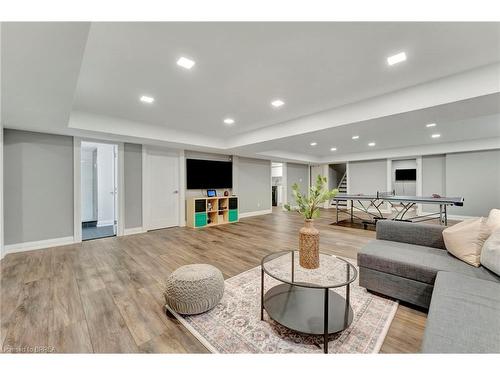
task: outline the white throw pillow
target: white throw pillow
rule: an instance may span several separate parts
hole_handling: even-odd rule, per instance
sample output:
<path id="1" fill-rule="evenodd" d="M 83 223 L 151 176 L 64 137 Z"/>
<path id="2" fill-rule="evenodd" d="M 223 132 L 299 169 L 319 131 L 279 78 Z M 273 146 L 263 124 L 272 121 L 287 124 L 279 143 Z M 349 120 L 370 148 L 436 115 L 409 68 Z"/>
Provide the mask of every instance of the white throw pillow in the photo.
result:
<path id="1" fill-rule="evenodd" d="M 482 265 L 487 268 L 491 271 L 500 276 L 500 229 L 498 229 L 492 233 L 488 239 L 485 242 L 482 249 L 481 254 L 480 260 Z"/>
<path id="2" fill-rule="evenodd" d="M 467 263 L 476 267 L 480 267 L 480 260 L 481 250 L 485 241 L 491 233 L 491 229 L 486 223 L 486 218 L 478 218 L 466 220 L 443 230 L 443 237 L 447 250 L 457 258 Z"/>
<path id="3" fill-rule="evenodd" d="M 500 228 L 500 209 L 491 209 L 488 218 L 487 223 L 490 227 L 492 231 L 494 231 L 499 228 Z"/>

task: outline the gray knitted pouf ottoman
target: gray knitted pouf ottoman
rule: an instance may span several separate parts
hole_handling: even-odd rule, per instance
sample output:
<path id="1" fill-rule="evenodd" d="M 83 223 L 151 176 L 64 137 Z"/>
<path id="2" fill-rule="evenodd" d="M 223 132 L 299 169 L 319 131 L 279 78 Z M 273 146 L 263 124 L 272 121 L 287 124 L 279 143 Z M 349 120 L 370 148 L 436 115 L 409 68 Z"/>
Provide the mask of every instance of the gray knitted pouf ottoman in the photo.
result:
<path id="1" fill-rule="evenodd" d="M 216 306 L 223 296 L 224 290 L 224 279 L 220 270 L 213 266 L 206 264 L 194 264 L 183 266 L 177 269 L 167 278 L 165 291 L 164 294 L 167 307 L 181 314 L 197 314 L 205 312 Z"/>

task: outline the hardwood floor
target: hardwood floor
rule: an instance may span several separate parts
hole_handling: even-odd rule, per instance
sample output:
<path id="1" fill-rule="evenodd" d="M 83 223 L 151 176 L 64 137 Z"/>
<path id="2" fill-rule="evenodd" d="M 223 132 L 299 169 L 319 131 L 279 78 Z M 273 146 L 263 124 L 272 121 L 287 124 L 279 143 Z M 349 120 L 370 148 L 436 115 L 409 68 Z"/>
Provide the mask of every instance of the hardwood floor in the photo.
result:
<path id="1" fill-rule="evenodd" d="M 4 352 L 35 350 L 43 350 L 58 352 L 128 352 L 202 353 L 208 351 L 180 323 L 163 312 L 162 283 L 167 275 L 181 265 L 192 263 L 209 263 L 219 268 L 227 279 L 260 264 L 261 258 L 268 253 L 297 246 L 297 232 L 302 225 L 302 218 L 297 214 L 275 210 L 273 214 L 243 219 L 239 223 L 203 229 L 172 228 L 135 235 L 94 240 L 80 244 L 8 255 L 1 261 L 0 308 L 0 341 Z M 383 353 L 419 352 L 427 314 L 405 306 L 400 306 L 381 349 Z M 335 218 L 335 210 L 324 210 L 316 225 L 321 232 L 321 247 L 323 251 L 350 258 L 356 258 L 357 251 L 375 236 L 375 232 L 329 225 Z"/>

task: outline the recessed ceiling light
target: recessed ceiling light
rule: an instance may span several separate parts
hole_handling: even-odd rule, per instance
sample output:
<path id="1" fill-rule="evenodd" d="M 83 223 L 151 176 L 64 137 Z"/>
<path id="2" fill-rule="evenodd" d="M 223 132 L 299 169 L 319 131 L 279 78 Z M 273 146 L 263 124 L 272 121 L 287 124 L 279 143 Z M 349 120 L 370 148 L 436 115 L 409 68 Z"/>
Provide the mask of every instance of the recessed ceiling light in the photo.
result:
<path id="1" fill-rule="evenodd" d="M 271 105 L 277 108 L 282 106 L 286 103 L 280 99 L 276 99 L 271 102 Z"/>
<path id="2" fill-rule="evenodd" d="M 431 137 L 434 138 L 438 138 L 442 135 L 438 134 L 432 134 Z"/>
<path id="3" fill-rule="evenodd" d="M 371 142 L 367 144 L 369 145 L 367 146 L 373 147 L 377 144 L 375 142 Z"/>
<path id="4" fill-rule="evenodd" d="M 427 129 L 428 128 L 435 127 L 436 125 L 436 123 L 428 123 L 430 124 L 426 124 Z"/>
<path id="5" fill-rule="evenodd" d="M 145 96 L 141 96 L 140 99 L 141 102 L 148 103 L 153 103 L 155 99 L 153 97 Z"/>
<path id="6" fill-rule="evenodd" d="M 338 149 L 335 147 L 333 147 L 329 150 L 331 151 L 335 151 Z"/>
<path id="7" fill-rule="evenodd" d="M 356 140 L 360 138 L 358 137 L 360 136 L 356 135 L 351 137 L 353 138 L 351 139 Z"/>
<path id="8" fill-rule="evenodd" d="M 195 65 L 195 61 L 192 60 L 185 57 L 180 57 L 177 61 L 177 65 L 189 70 L 190 69 Z"/>
<path id="9" fill-rule="evenodd" d="M 311 141 L 310 146 L 316 146 L 317 144 L 317 142 L 312 142 Z"/>
<path id="10" fill-rule="evenodd" d="M 391 56 L 387 58 L 387 63 L 392 66 L 393 65 L 404 61 L 407 59 L 406 54 L 405 52 L 402 52 Z"/>
<path id="11" fill-rule="evenodd" d="M 234 122 L 234 119 L 230 118 L 227 118 L 223 120 L 224 123 L 228 125 L 230 125 L 234 124 L 235 120 Z"/>

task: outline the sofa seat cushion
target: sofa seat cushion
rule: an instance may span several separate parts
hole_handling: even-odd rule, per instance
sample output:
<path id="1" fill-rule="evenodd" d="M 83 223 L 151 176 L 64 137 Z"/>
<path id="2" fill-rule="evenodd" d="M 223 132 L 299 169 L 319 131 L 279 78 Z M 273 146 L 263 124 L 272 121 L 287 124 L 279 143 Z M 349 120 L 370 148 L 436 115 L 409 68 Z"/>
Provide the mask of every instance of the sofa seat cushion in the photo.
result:
<path id="1" fill-rule="evenodd" d="M 422 346 L 422 352 L 427 353 L 500 353 L 500 283 L 492 282 L 469 277 L 457 273 L 445 272 L 439 272 L 435 283 Z"/>
<path id="2" fill-rule="evenodd" d="M 380 240 L 374 240 L 363 247 L 358 254 L 358 265 L 364 267 L 433 285 L 438 271 L 448 271 L 455 272 L 474 277 L 487 280 L 500 282 L 500 277 L 496 275 L 492 272 L 481 266 L 477 268 L 469 265 L 449 254 L 446 250 L 423 246 L 415 245 L 406 243 Z"/>

